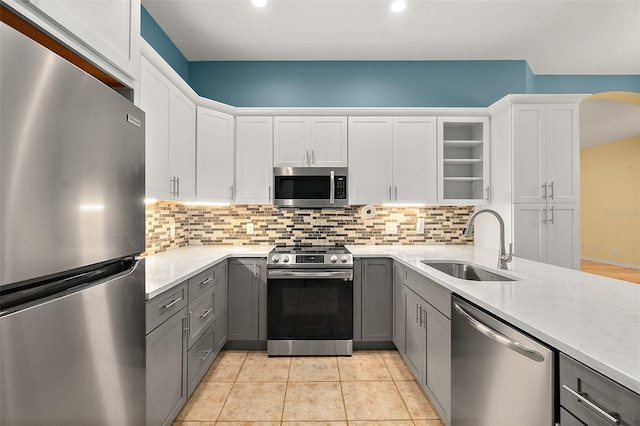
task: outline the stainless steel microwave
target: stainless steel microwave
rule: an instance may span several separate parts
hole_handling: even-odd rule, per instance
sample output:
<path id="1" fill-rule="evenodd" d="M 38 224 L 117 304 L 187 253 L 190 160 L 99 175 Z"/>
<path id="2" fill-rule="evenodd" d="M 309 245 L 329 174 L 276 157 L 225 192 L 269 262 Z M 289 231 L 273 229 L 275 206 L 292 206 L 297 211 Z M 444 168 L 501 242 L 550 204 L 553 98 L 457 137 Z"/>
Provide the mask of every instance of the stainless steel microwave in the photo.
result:
<path id="1" fill-rule="evenodd" d="M 343 207 L 348 205 L 347 194 L 347 168 L 315 167 L 275 167 L 273 171 L 274 181 L 274 198 L 273 203 L 274 207 L 293 208 L 322 208 Z"/>

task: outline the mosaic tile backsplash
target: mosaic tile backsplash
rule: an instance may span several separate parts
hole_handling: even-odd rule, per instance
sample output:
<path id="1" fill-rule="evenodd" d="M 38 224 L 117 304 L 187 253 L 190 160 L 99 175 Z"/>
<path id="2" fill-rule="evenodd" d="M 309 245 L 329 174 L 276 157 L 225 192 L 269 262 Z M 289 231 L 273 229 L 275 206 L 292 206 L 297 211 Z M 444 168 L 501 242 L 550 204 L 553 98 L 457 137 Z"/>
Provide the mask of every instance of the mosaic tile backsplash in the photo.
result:
<path id="1" fill-rule="evenodd" d="M 146 254 L 153 254 L 188 245 L 241 245 L 264 244 L 301 244 L 308 245 L 363 244 L 376 245 L 451 244 L 464 245 L 473 244 L 473 240 L 462 237 L 462 230 L 473 210 L 473 206 L 448 206 L 402 207 L 376 206 L 377 214 L 373 219 L 362 219 L 359 206 L 336 209 L 276 209 L 269 205 L 237 205 L 221 207 L 201 206 L 187 206 L 178 203 L 158 202 L 147 205 L 146 214 L 147 233 Z M 387 234 L 386 229 L 387 223 L 397 223 L 397 234 Z M 424 234 L 415 232 L 418 218 L 424 218 Z M 248 224 L 253 224 L 253 234 L 247 234 Z M 171 236 L 172 225 L 176 234 Z"/>

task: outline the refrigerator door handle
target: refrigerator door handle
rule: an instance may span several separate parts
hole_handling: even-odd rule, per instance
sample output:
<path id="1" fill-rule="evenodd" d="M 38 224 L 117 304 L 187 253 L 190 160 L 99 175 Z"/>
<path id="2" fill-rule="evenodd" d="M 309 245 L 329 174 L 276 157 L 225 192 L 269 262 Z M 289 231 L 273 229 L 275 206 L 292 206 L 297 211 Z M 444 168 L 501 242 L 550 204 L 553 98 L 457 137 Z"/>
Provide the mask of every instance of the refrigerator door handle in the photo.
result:
<path id="1" fill-rule="evenodd" d="M 492 340 L 508 348 L 537 362 L 543 362 L 545 358 L 541 353 L 508 337 L 488 326 L 482 323 L 473 317 L 455 302 L 454 305 L 455 310 L 464 318 L 465 318 L 472 327 L 479 332 Z"/>

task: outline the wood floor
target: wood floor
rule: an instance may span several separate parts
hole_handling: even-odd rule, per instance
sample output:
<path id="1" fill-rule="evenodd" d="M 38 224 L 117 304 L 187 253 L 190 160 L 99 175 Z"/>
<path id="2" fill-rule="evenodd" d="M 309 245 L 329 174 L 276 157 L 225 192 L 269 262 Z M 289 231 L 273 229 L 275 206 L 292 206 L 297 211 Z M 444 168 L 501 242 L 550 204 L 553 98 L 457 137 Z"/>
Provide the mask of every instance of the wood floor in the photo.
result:
<path id="1" fill-rule="evenodd" d="M 619 266 L 595 262 L 583 260 L 581 260 L 581 271 L 622 280 L 638 284 L 640 284 L 640 269 L 627 268 Z"/>

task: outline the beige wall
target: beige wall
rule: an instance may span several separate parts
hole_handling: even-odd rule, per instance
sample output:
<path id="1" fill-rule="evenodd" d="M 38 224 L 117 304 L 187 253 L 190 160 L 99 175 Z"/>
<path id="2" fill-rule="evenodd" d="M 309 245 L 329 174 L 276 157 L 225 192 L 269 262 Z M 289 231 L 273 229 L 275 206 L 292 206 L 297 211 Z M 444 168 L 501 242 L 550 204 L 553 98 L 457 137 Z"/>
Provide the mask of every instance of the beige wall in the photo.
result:
<path id="1" fill-rule="evenodd" d="M 187 206 L 177 203 L 159 202 L 147 205 L 146 214 L 147 242 L 146 254 L 153 254 L 188 245 L 201 245 L 302 244 L 307 245 L 366 244 L 376 245 L 385 244 L 472 244 L 474 240 L 462 237 L 462 231 L 473 210 L 472 206 L 431 206 L 418 208 L 377 206 L 376 218 L 366 220 L 360 217 L 358 206 L 339 209 L 276 209 L 269 205 L 238 205 L 222 207 Z M 397 223 L 397 234 L 386 234 L 386 225 L 389 221 Z M 417 218 L 424 218 L 424 234 L 416 233 Z M 254 226 L 254 235 L 246 234 L 246 226 L 250 221 Z M 171 236 L 170 232 L 173 225 L 176 235 Z"/>
<path id="2" fill-rule="evenodd" d="M 581 150 L 581 257 L 610 263 L 640 267 L 640 136 L 586 148 Z"/>

